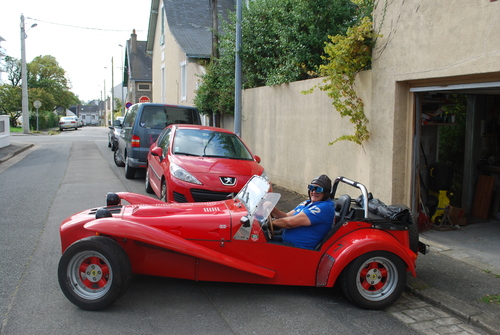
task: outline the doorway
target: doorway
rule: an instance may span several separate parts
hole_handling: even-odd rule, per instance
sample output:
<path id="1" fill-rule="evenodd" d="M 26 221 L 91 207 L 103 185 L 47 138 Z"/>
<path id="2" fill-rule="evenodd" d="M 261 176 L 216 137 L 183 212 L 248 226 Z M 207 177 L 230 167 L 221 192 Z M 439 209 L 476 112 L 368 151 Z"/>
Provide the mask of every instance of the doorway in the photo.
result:
<path id="1" fill-rule="evenodd" d="M 483 219 L 500 217 L 500 82 L 412 88 L 411 92 L 415 93 L 415 114 L 414 161 L 412 205 L 416 212 L 426 214 L 435 224 L 441 220 L 447 205 L 462 209 L 468 214 Z"/>

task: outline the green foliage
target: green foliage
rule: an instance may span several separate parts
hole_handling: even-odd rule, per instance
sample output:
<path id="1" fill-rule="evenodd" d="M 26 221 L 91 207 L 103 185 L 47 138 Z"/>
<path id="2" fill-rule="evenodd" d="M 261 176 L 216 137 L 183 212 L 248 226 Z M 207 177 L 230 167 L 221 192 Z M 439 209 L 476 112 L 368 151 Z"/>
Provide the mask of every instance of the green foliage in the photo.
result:
<path id="1" fill-rule="evenodd" d="M 33 101 L 38 100 L 42 103 L 39 112 L 50 112 L 59 107 L 67 108 L 71 105 L 80 103 L 78 99 L 73 93 L 69 91 L 69 83 L 66 78 L 66 74 L 53 56 L 38 56 L 31 62 L 27 66 L 28 71 L 27 75 L 28 91 L 28 108 L 33 111 Z M 14 126 L 18 118 L 22 113 L 21 65 L 19 60 L 12 57 L 6 56 L 6 61 L 7 83 L 0 86 L 0 113 L 4 113 L 9 115 L 11 125 Z M 36 128 L 36 116 L 35 118 L 35 130 Z M 50 116 L 46 119 L 50 120 Z"/>
<path id="2" fill-rule="evenodd" d="M 244 6 L 241 25 L 242 33 L 242 48 L 241 52 L 243 87 L 249 88 L 267 85 L 276 85 L 315 77 L 319 65 L 326 64 L 324 47 L 329 35 L 341 34 L 345 32 L 356 14 L 356 7 L 350 0 L 254 0 Z M 195 105 L 203 113 L 233 114 L 234 110 L 235 44 L 236 18 L 233 12 L 229 21 L 222 23 L 224 33 L 219 38 L 219 58 L 214 60 L 208 65 L 195 99 Z"/>
<path id="3" fill-rule="evenodd" d="M 331 43 L 326 44 L 325 51 L 328 55 L 328 64 L 319 66 L 321 75 L 326 76 L 324 84 L 319 87 L 322 90 L 328 92 L 328 96 L 333 99 L 332 104 L 342 117 L 348 116 L 354 125 L 354 135 L 345 135 L 341 136 L 329 144 L 335 144 L 337 141 L 348 140 L 361 145 L 363 141 L 368 140 L 370 135 L 367 126 L 368 120 L 364 113 L 364 105 L 362 101 L 356 94 L 354 88 L 354 84 L 357 73 L 370 68 L 371 64 L 372 46 L 377 36 L 373 29 L 372 23 L 369 17 L 363 17 L 358 24 L 348 29 L 347 34 L 343 35 L 330 36 Z"/>

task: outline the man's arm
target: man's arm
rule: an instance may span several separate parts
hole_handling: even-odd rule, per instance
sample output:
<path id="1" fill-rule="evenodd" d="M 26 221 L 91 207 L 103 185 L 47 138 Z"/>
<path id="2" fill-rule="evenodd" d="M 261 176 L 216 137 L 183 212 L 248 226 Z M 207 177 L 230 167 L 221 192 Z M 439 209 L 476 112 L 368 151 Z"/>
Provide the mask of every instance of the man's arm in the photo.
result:
<path id="1" fill-rule="evenodd" d="M 302 212 L 294 216 L 290 216 L 286 215 L 283 217 L 278 218 L 272 221 L 273 226 L 279 228 L 293 228 L 303 226 L 310 226 L 311 224 L 310 220 L 309 219 L 306 214 Z"/>

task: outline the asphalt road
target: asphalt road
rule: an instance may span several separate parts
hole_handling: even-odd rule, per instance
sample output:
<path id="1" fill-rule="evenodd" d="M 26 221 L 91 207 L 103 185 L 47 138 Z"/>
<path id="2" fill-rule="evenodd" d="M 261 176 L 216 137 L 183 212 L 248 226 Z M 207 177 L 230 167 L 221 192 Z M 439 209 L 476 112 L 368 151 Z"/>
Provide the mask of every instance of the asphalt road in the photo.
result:
<path id="1" fill-rule="evenodd" d="M 415 334 L 416 332 L 385 311 L 365 311 L 354 306 L 336 289 L 199 282 L 142 276 L 135 276 L 130 289 L 120 301 L 105 310 L 94 312 L 84 311 L 71 304 L 62 294 L 57 281 L 57 267 L 61 252 L 58 231 L 59 223 L 69 215 L 87 208 L 104 205 L 106 193 L 110 191 L 129 191 L 145 194 L 143 177 L 130 180 L 124 178 L 123 169 L 114 165 L 111 152 L 107 146 L 107 128 L 86 127 L 76 131 L 67 131 L 55 136 L 15 136 L 15 142 L 34 142 L 36 146 L 0 165 L 0 296 L 1 334 L 80 334 L 84 333 L 133 334 L 371 334 Z"/>

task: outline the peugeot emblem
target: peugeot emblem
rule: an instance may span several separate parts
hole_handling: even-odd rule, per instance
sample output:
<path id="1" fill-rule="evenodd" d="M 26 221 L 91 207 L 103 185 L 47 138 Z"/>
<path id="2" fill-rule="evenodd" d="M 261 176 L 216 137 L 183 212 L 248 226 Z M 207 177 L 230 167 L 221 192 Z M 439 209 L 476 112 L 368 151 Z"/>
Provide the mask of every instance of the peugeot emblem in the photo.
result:
<path id="1" fill-rule="evenodd" d="M 236 178 L 230 177 L 220 177 L 221 183 L 226 186 L 234 186 L 236 183 Z"/>

